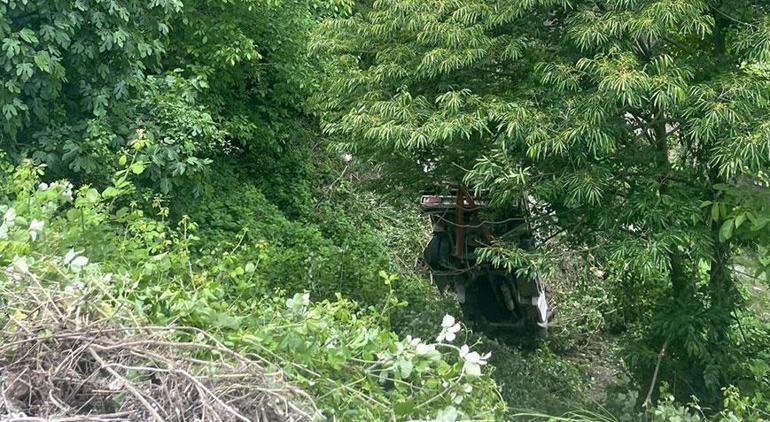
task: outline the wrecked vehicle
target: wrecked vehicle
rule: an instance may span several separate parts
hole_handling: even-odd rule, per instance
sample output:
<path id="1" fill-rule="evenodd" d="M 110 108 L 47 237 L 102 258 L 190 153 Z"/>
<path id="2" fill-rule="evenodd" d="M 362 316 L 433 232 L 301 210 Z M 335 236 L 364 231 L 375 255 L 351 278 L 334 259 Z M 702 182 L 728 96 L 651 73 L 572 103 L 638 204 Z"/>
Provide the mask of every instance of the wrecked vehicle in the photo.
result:
<path id="1" fill-rule="evenodd" d="M 485 327 L 498 328 L 525 328 L 543 336 L 547 335 L 548 324 L 552 314 L 548 307 L 547 288 L 539 278 L 520 277 L 504 269 L 495 268 L 491 263 L 478 259 L 477 253 L 480 248 L 490 245 L 494 238 L 506 239 L 517 243 L 520 248 L 528 250 L 534 246 L 533 236 L 520 209 L 511 209 L 501 215 L 494 215 L 494 209 L 487 212 L 488 204 L 482 200 L 476 200 L 462 188 L 451 195 L 422 195 L 420 202 L 422 211 L 429 216 L 433 227 L 432 236 L 423 253 L 423 258 L 430 270 L 431 277 L 440 290 L 453 292 L 461 305 L 467 322 Z"/>

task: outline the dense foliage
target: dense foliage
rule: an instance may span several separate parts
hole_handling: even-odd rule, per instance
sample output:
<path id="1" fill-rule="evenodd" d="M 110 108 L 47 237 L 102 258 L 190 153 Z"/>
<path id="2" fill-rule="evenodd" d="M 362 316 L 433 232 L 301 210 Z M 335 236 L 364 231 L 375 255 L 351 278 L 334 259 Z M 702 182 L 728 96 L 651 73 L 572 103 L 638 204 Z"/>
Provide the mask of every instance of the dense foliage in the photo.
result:
<path id="1" fill-rule="evenodd" d="M 405 305 L 393 295 L 392 284 L 397 277 L 381 273 L 379 283 L 388 293 L 379 309 L 361 309 L 356 303 L 338 296 L 334 301 L 310 302 L 310 294 L 298 293 L 287 297 L 247 294 L 258 263 L 242 264 L 239 281 L 222 282 L 222 268 L 193 259 L 188 251 L 193 240 L 190 223 L 177 227 L 143 216 L 141 211 L 112 207 L 112 200 L 132 191 L 126 176 L 132 173 L 129 167 L 117 173 L 115 186 L 100 191 L 86 186 L 75 191 L 69 182 L 39 183 L 40 168 L 26 164 L 5 174 L 0 231 L 0 265 L 26 273 L 34 273 L 55 289 L 87 289 L 92 282 L 109 289 L 101 299 L 103 308 L 133 307 L 133 312 L 156 323 L 174 323 L 208 329 L 225 343 L 243 351 L 261 354 L 314 396 L 320 409 L 329 417 L 375 420 L 422 416 L 450 420 L 460 417 L 491 419 L 504 408 L 493 381 L 481 373 L 488 356 L 472 350 L 468 345 L 454 345 L 451 340 L 427 341 L 409 336 L 402 338 L 387 329 L 390 308 Z M 461 329 L 451 316 L 435 323 L 438 331 Z M 16 281 L 4 272 L 0 282 L 11 288 Z M 13 317 L 11 307 L 2 318 Z"/>
<path id="2" fill-rule="evenodd" d="M 744 311 L 740 286 L 733 271 L 736 256 L 766 257 L 769 237 L 767 189 L 770 148 L 767 120 L 770 88 L 768 23 L 770 12 L 764 2 L 642 0 L 638 1 L 400 1 L 375 1 L 350 18 L 327 21 L 316 43 L 319 50 L 337 55 L 341 74 L 329 76 L 325 118 L 327 134 L 339 137 L 338 148 L 382 165 L 387 180 L 416 189 L 438 180 L 470 184 L 502 207 L 527 202 L 532 224 L 540 229 L 540 252 L 556 252 L 554 242 L 589 251 L 591 259 L 614 284 L 631 366 L 641 381 L 650 384 L 661 348 L 668 352 L 658 377 L 673 382 L 682 398 L 693 392 L 713 400 L 721 387 L 739 379 L 749 391 L 766 391 L 765 350 L 766 326 Z M 529 262 L 546 272 L 552 260 L 499 243 L 483 255 L 497 265 L 519 267 Z M 742 324 L 758 328 L 756 332 L 741 331 Z M 767 270 L 757 261 L 758 276 Z"/>
<path id="3" fill-rule="evenodd" d="M 540 413 L 565 414 L 564 420 L 761 420 L 770 412 L 770 324 L 767 289 L 770 251 L 770 6 L 759 0 L 0 0 L 0 266 L 40 276 L 53 290 L 98 283 L 103 307 L 128 307 L 132 316 L 156 324 L 182 324 L 204 329 L 232 348 L 262 357 L 308 394 L 327 417 L 338 420 L 475 419 L 487 420 L 548 418 Z M 433 287 L 419 259 L 432 230 L 413 204 L 421 191 L 444 192 L 461 186 L 488 200 L 496 212 L 521 208 L 537 242 L 531 250 L 493 240 L 478 256 L 521 277 L 548 277 L 557 311 L 548 342 L 538 343 L 500 332 L 474 333 L 461 328 L 459 304 Z M 0 271 L 1 291 L 21 291 L 26 287 Z"/>

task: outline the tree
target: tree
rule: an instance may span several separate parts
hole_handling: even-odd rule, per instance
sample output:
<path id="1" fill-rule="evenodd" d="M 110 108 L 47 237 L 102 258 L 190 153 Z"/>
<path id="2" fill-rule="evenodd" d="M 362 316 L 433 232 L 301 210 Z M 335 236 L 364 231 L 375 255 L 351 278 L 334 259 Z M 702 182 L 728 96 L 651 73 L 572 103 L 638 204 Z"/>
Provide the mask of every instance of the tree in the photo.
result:
<path id="1" fill-rule="evenodd" d="M 185 77 L 202 81 L 206 87 L 199 99 L 222 129 L 228 146 L 225 150 L 239 161 L 239 166 L 254 179 L 261 181 L 264 192 L 284 209 L 294 216 L 303 213 L 299 210 L 312 201 L 305 181 L 312 178 L 315 162 L 313 149 L 318 141 L 318 123 L 307 108 L 307 99 L 317 90 L 322 68 L 322 58 L 308 55 L 308 36 L 323 18 L 340 14 L 349 8 L 350 0 L 255 1 L 251 0 L 197 0 L 185 2 L 185 9 L 173 22 L 172 40 L 163 64 L 167 69 L 180 69 Z"/>
<path id="2" fill-rule="evenodd" d="M 96 151 L 89 151 L 87 146 L 70 139 L 89 133 L 96 138 L 98 130 L 93 123 L 90 130 L 84 130 L 88 121 L 105 115 L 125 102 L 140 86 L 148 67 L 156 66 L 165 49 L 164 41 L 169 30 L 168 19 L 182 7 L 180 0 L 155 0 L 148 2 L 134 0 L 105 2 L 85 0 L 69 1 L 55 0 L 22 1 L 12 0 L 0 3 L 0 67 L 4 73 L 0 87 L 0 107 L 4 118 L 0 130 L 0 146 L 17 155 L 58 139 L 60 156 L 69 157 L 71 162 Z M 67 133 L 68 128 L 78 133 Z"/>
<path id="3" fill-rule="evenodd" d="M 284 187 L 278 180 L 307 180 L 305 168 L 318 126 L 304 105 L 318 78 L 319 61 L 307 55 L 307 35 L 320 18 L 344 11 L 348 0 L 325 2 L 315 0 L 282 2 L 242 0 L 64 1 L 8 1 L 0 3 L 0 67 L 4 72 L 0 89 L 0 110 L 6 119 L 0 124 L 0 146 L 14 161 L 26 156 L 48 166 L 47 178 L 66 177 L 77 182 L 103 183 L 115 169 L 117 158 L 141 128 L 152 145 L 146 150 L 149 171 L 142 173 L 148 185 L 164 194 L 205 170 L 213 158 L 246 149 L 245 167 L 256 168 L 268 185 Z M 310 203 L 302 184 L 292 184 L 278 195 L 283 202 Z"/>
<path id="4" fill-rule="evenodd" d="M 644 346 L 633 350 L 631 362 L 639 374 L 651 374 L 659 349 L 666 344 L 669 356 L 661 368 L 661 378 L 673 381 L 676 373 L 679 393 L 695 392 L 714 399 L 719 388 L 747 374 L 749 364 L 766 358 L 755 340 L 738 329 L 745 314 L 740 289 L 732 271 L 735 255 L 766 251 L 770 239 L 768 185 L 770 159 L 770 8 L 760 0 L 524 0 L 506 1 L 462 0 L 379 0 L 347 19 L 329 21 L 316 44 L 338 58 L 339 75 L 328 80 L 328 103 L 324 113 L 327 133 L 339 138 L 338 147 L 381 165 L 389 183 L 414 187 L 445 178 L 487 191 L 494 203 L 503 206 L 529 201 L 534 222 L 545 239 L 559 239 L 574 249 L 587 248 L 614 281 L 630 338 Z M 522 254 L 507 245 L 493 245 L 486 255 L 500 262 Z M 755 380 L 767 374 L 752 374 Z"/>

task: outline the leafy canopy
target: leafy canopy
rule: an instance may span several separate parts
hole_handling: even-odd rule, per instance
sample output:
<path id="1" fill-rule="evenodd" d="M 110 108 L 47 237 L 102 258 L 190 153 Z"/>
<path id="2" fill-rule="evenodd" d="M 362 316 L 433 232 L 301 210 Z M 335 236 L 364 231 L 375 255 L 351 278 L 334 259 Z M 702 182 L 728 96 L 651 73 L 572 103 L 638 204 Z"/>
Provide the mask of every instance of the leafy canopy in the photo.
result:
<path id="1" fill-rule="evenodd" d="M 337 56 L 339 72 L 326 80 L 325 130 L 337 139 L 338 148 L 380 165 L 386 181 L 413 189 L 438 181 L 471 184 L 502 208 L 528 201 L 542 239 L 557 239 L 575 248 L 588 248 L 597 264 L 609 270 L 609 278 L 625 287 L 616 293 L 629 299 L 626 328 L 637 347 L 631 351 L 639 374 L 650 374 L 658 349 L 666 343 L 673 357 L 663 369 L 663 377 L 688 374 L 686 390 L 716 394 L 721 385 L 746 370 L 745 362 L 765 359 L 760 349 L 737 346 L 748 340 L 738 334 L 742 297 L 732 270 L 734 256 L 766 254 L 770 236 L 767 189 L 770 164 L 770 9 L 763 1 L 675 0 L 528 0 L 505 1 L 459 0 L 393 0 L 373 2 L 348 18 L 327 21 L 314 43 L 318 49 Z M 522 255 L 509 245 L 494 245 L 484 255 L 500 264 Z M 539 249 L 548 251 L 554 241 L 542 241 Z"/>

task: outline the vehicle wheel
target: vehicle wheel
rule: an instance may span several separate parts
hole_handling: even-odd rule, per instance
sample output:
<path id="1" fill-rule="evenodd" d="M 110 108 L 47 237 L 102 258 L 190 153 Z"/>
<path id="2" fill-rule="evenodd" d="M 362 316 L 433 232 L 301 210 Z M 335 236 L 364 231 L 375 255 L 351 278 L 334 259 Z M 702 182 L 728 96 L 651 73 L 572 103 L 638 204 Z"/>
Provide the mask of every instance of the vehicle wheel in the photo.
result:
<path id="1" fill-rule="evenodd" d="M 476 326 L 483 316 L 478 307 L 478 293 L 477 291 L 478 287 L 474 284 L 465 285 L 465 301 L 460 305 L 463 313 L 463 319 L 469 324 Z"/>
<path id="2" fill-rule="evenodd" d="M 448 258 L 450 253 L 449 246 L 449 241 L 444 233 L 434 233 L 431 240 L 423 253 L 426 264 L 432 269 L 436 270 L 440 269 L 441 263 Z"/>
<path id="3" fill-rule="evenodd" d="M 477 286 L 470 286 L 466 285 L 464 293 L 465 299 L 461 304 L 461 305 L 465 319 L 469 319 L 477 314 L 477 293 L 475 287 Z"/>

